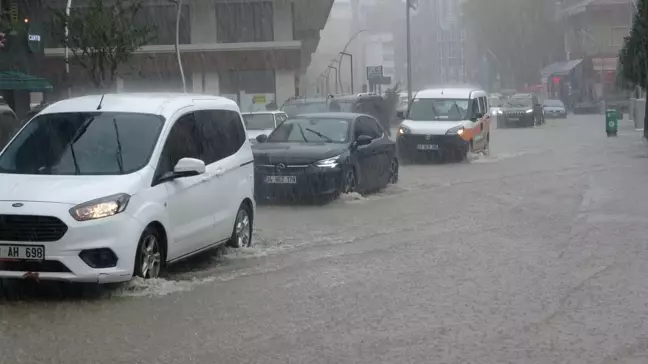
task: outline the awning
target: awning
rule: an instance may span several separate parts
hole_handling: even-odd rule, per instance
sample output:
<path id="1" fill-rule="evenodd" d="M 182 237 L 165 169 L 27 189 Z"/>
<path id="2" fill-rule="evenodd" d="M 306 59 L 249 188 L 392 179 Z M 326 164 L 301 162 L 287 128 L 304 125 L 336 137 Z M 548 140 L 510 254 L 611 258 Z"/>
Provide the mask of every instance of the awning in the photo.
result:
<path id="1" fill-rule="evenodd" d="M 573 60 L 553 63 L 547 66 L 541 70 L 541 75 L 542 79 L 546 79 L 548 77 L 553 75 L 558 76 L 563 76 L 567 75 L 577 66 L 582 63 L 583 59 L 576 59 L 578 60 Z"/>
<path id="2" fill-rule="evenodd" d="M 54 88 L 47 80 L 16 71 L 2 71 L 0 74 L 0 90 L 13 90 L 30 91 L 39 92 L 50 91 Z"/>

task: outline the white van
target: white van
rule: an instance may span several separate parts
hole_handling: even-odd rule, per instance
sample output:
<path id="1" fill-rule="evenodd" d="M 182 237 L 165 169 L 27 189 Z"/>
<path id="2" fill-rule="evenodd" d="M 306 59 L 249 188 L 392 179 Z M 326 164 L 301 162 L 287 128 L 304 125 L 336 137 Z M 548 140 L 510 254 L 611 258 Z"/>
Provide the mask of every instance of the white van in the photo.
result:
<path id="1" fill-rule="evenodd" d="M 250 246 L 255 209 L 253 157 L 239 109 L 235 103 L 225 98 L 200 95 L 154 94 L 108 94 L 104 96 L 88 96 L 61 101 L 47 107 L 23 127 L 0 154 L 0 277 L 35 277 L 43 279 L 106 283 L 130 280 L 134 276 L 157 278 L 166 265 L 218 245 L 228 243 L 233 247 Z"/>
<path id="2" fill-rule="evenodd" d="M 457 159 L 465 159 L 468 152 L 485 150 L 489 149 L 490 135 L 490 121 L 488 95 L 485 91 L 471 88 L 436 88 L 423 90 L 416 93 L 407 111 L 398 113 L 402 121 L 399 128 L 397 139 L 399 158 L 404 161 L 413 160 L 417 155 L 433 153 L 447 156 Z"/>

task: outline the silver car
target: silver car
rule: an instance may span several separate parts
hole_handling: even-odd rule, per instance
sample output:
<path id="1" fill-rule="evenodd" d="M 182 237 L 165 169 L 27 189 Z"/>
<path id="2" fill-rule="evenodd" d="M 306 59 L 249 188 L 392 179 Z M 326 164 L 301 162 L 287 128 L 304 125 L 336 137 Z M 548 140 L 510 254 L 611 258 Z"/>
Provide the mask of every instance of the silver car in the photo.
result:
<path id="1" fill-rule="evenodd" d="M 275 110 L 271 111 L 246 112 L 242 114 L 247 131 L 248 138 L 252 144 L 256 143 L 256 137 L 263 134 L 268 135 L 279 125 L 288 118 L 287 114 L 281 111 Z"/>

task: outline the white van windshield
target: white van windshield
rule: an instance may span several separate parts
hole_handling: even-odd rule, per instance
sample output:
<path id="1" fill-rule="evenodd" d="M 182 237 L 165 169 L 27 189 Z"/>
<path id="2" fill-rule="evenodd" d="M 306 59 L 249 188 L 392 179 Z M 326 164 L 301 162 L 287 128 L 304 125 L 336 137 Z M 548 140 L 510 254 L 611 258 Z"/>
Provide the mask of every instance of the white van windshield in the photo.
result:
<path id="1" fill-rule="evenodd" d="M 69 112 L 67 113 L 42 114 L 29 122 L 3 152 L 0 158 L 0 173 L 23 174 L 68 175 L 118 175 L 131 173 L 144 167 L 149 160 L 163 125 L 163 119 L 155 115 L 135 113 L 100 112 Z"/>
<path id="2" fill-rule="evenodd" d="M 467 119 L 469 102 L 469 99 L 426 99 L 418 98 L 413 100 L 409 113 L 408 119 L 418 121 L 459 121 Z"/>

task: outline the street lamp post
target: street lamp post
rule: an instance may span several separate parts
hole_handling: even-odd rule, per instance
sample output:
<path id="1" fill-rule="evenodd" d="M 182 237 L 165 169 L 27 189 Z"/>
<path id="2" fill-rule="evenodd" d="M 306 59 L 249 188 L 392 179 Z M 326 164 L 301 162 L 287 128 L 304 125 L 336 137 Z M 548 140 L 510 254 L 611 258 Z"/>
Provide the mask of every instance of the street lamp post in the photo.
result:
<path id="1" fill-rule="evenodd" d="M 327 67 L 330 69 L 328 70 L 332 69 L 335 70 L 335 92 L 337 95 L 338 91 L 338 81 L 339 69 L 336 67 L 331 65 Z M 328 87 L 328 74 L 327 76 L 327 89 Z"/>
<path id="2" fill-rule="evenodd" d="M 344 52 L 340 52 L 341 55 L 344 56 L 348 56 L 350 60 L 350 80 L 351 94 L 354 94 L 354 73 L 353 56 L 352 54 Z M 340 65 L 341 67 L 341 62 Z"/>
<path id="3" fill-rule="evenodd" d="M 67 0 L 65 11 L 66 13 L 65 36 L 65 51 L 64 56 L 65 62 L 66 82 L 68 87 L 67 92 L 68 90 L 68 98 L 71 98 L 71 88 L 69 84 L 69 75 L 70 71 L 69 62 L 69 52 L 68 41 L 69 29 L 68 27 L 69 23 L 69 19 L 72 2 L 72 0 Z"/>
<path id="4" fill-rule="evenodd" d="M 182 81 L 183 89 L 184 94 L 187 92 L 186 83 L 181 57 L 179 46 L 179 39 L 180 21 L 181 17 L 182 5 L 183 0 L 177 0 L 176 5 L 177 3 L 176 26 L 176 30 L 175 49 L 180 72 Z"/>
<path id="5" fill-rule="evenodd" d="M 407 66 L 407 79 L 408 101 L 408 105 L 410 105 L 412 101 L 412 71 L 411 48 L 411 27 L 410 20 L 411 8 L 416 8 L 412 0 L 406 0 L 406 44 Z"/>

